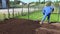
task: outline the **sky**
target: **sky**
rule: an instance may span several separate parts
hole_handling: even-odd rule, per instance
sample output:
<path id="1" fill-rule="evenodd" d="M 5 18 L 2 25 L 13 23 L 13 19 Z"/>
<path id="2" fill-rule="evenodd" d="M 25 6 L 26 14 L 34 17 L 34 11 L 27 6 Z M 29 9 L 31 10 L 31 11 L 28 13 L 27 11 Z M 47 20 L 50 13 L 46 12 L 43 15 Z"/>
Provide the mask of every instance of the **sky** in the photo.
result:
<path id="1" fill-rule="evenodd" d="M 21 1 L 26 3 L 35 2 L 40 1 L 38 0 L 21 0 Z M 45 1 L 44 0 L 39 0 L 41 1 Z M 53 1 L 57 1 L 55 0 L 50 0 Z M 12 1 L 14 0 L 9 0 Z M 49 0 L 45 0 L 46 1 L 47 1 Z M 58 1 L 59 1 L 60 0 L 58 0 Z"/>

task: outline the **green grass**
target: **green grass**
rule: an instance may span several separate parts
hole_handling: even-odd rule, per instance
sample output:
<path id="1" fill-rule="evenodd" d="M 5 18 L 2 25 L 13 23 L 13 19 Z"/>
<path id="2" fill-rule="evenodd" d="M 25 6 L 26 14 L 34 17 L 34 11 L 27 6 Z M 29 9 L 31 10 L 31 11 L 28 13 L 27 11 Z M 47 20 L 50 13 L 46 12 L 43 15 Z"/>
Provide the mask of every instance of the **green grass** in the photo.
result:
<path id="1" fill-rule="evenodd" d="M 0 20 L 9 19 L 8 16 L 8 14 L 4 14 L 0 13 Z M 14 15 L 10 14 L 10 18 L 13 18 L 13 16 Z M 15 16 L 19 14 L 15 14 L 14 17 L 17 17 Z"/>
<path id="2" fill-rule="evenodd" d="M 29 14 L 29 19 L 31 19 L 31 20 L 42 20 L 42 17 L 43 17 L 42 11 L 35 11 Z M 51 17 L 50 20 L 51 22 L 57 22 L 60 21 L 60 18 L 59 18 L 59 20 L 58 20 L 58 14 L 51 14 Z M 18 16 L 18 18 L 28 19 L 28 15 L 25 15 L 25 16 Z M 47 21 L 47 18 L 46 21 Z M 26 13 L 27 14 L 27 13 Z M 60 16 L 59 17 L 60 17 Z"/>
<path id="3" fill-rule="evenodd" d="M 39 11 L 35 11 L 31 13 L 29 13 L 29 19 L 31 20 L 42 20 L 43 15 L 41 10 L 37 10 Z M 51 14 L 51 16 L 50 21 L 55 22 L 60 22 L 60 18 L 58 18 L 58 14 Z M 17 15 L 18 17 L 16 18 L 19 18 L 28 19 L 28 13 L 24 13 L 24 16 L 23 16 L 19 14 L 19 17 L 17 13 L 16 15 L 15 13 L 15 17 Z M 0 20 L 2 20 L 6 18 L 8 18 L 8 14 L 7 13 L 4 17 L 4 14 L 0 13 Z M 10 14 L 10 18 L 14 17 L 12 16 L 14 15 Z M 56 13 L 56 11 L 53 12 Z M 59 17 L 60 17 L 60 16 L 59 15 Z M 47 19 L 46 20 L 47 22 Z M 59 19 L 59 20 L 58 21 L 58 19 Z"/>
<path id="4" fill-rule="evenodd" d="M 8 18 L 8 14 L 4 14 L 0 13 L 0 20 L 5 20 L 3 19 Z"/>

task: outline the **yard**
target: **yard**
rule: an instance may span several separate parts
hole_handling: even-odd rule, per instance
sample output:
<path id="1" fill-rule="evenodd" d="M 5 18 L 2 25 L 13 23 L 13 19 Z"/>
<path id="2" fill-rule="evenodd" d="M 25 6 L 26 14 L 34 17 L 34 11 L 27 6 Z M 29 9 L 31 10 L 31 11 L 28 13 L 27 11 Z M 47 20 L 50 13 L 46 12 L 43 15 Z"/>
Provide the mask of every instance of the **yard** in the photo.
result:
<path id="1" fill-rule="evenodd" d="M 31 13 L 29 13 L 29 19 L 34 20 L 41 20 L 43 16 L 42 11 L 40 9 L 39 11 L 35 11 Z M 59 19 L 60 15 L 59 16 L 58 18 L 58 13 L 52 13 L 51 16 L 50 21 L 53 22 L 60 22 L 60 17 Z M 26 16 L 18 16 L 18 18 L 21 18 L 28 19 L 28 15 L 24 15 Z M 26 12 L 26 14 L 27 14 L 27 13 Z M 47 20 L 47 19 L 46 18 L 46 20 Z"/>
<path id="2" fill-rule="evenodd" d="M 31 20 L 37 20 L 41 21 L 42 17 L 43 17 L 42 10 L 36 10 L 38 11 L 29 12 L 29 19 Z M 59 19 L 60 15 L 59 16 L 58 18 L 58 10 L 54 10 L 54 11 L 51 15 L 50 21 L 53 22 L 60 22 L 60 17 Z M 21 14 L 17 14 L 13 15 L 17 18 L 19 18 L 28 19 L 28 11 L 26 14 L 24 11 L 23 16 Z M 8 18 L 8 14 L 4 14 L 0 13 L 0 20 L 4 20 L 2 19 Z M 12 14 L 10 14 L 10 18 L 14 17 L 13 16 Z M 46 20 L 47 22 L 47 19 Z"/>

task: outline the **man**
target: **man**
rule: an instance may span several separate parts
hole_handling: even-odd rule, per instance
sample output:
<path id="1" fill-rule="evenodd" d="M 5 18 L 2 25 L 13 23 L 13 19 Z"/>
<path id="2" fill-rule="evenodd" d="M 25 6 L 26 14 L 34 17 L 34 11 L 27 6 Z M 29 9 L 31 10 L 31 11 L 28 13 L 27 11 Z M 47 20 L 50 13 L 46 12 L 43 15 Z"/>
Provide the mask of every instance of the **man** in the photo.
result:
<path id="1" fill-rule="evenodd" d="M 51 1 L 50 1 L 48 2 L 47 3 L 45 7 L 44 7 L 42 12 L 44 16 L 43 17 L 40 23 L 41 24 L 43 24 L 44 20 L 45 22 L 46 17 L 47 17 L 49 25 L 50 23 L 50 17 L 51 13 L 55 10 L 54 9 L 51 5 Z"/>

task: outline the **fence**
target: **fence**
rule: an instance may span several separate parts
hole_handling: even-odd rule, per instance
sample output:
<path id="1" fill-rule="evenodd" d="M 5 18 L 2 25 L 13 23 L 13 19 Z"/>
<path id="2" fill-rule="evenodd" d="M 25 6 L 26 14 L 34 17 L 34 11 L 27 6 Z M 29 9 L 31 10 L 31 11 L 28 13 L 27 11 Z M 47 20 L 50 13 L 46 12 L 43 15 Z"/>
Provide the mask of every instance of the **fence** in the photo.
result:
<path id="1" fill-rule="evenodd" d="M 41 20 L 43 16 L 42 11 L 43 8 L 45 4 L 44 3 L 42 4 L 40 3 L 35 5 L 30 3 L 28 4 L 27 4 L 23 5 L 25 4 L 19 5 L 18 9 L 15 4 L 14 6 L 13 4 L 14 7 L 6 9 L 0 9 L 0 13 L 1 13 L 0 19 L 11 18 L 20 18 L 33 20 Z M 59 6 L 58 8 L 55 6 L 54 5 L 55 10 L 54 11 L 51 15 L 51 17 L 50 21 L 53 22 L 51 21 L 56 22 L 60 22 L 60 12 L 59 8 L 60 10 Z M 35 3 L 36 3 L 36 2 L 35 1 Z M 15 9 L 15 7 L 16 7 L 16 8 Z M 20 7 L 20 8 L 19 9 L 19 7 Z M 3 16 L 2 17 L 2 15 L 3 15 Z"/>
<path id="2" fill-rule="evenodd" d="M 18 18 L 18 16 L 21 17 L 19 16 L 23 16 L 27 15 L 26 19 L 30 18 L 29 17 L 29 13 L 33 13 L 31 12 L 35 11 L 39 9 L 35 7 L 30 7 L 30 5 L 28 6 L 27 4 L 28 7 L 21 6 L 23 7 L 19 8 L 16 8 L 14 7 L 6 9 L 0 9 L 0 16 L 1 14 L 0 19 L 2 19 L 9 18 L 7 19 L 12 18 Z"/>

